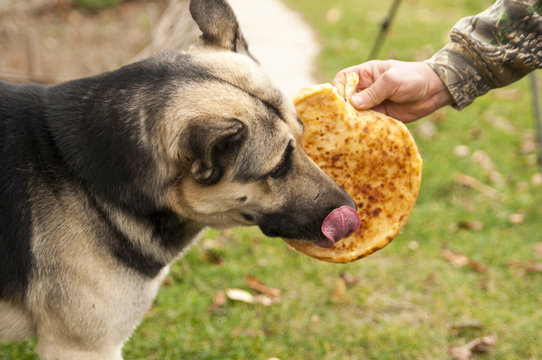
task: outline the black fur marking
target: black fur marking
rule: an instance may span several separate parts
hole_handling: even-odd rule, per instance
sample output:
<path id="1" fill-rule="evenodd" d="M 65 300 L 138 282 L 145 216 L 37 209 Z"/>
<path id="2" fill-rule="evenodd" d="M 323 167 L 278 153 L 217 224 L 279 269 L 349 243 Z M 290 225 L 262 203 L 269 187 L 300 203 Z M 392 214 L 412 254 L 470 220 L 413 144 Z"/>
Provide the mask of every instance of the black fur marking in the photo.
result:
<path id="1" fill-rule="evenodd" d="M 285 118 L 279 109 L 274 105 L 268 101 L 259 97 L 256 95 L 237 85 L 225 80 L 221 78 L 210 75 L 210 78 L 219 82 L 226 84 L 235 88 L 247 94 L 254 99 L 258 100 L 259 101 L 265 105 L 268 109 L 280 119 L 284 122 L 286 122 Z"/>
<path id="2" fill-rule="evenodd" d="M 31 245 L 32 227 L 31 220 L 29 178 L 42 177 L 45 181 L 53 176 L 45 164 L 52 163 L 56 161 L 54 150 L 47 146 L 47 135 L 43 128 L 37 124 L 41 123 L 43 119 L 41 112 L 43 96 L 46 87 L 35 85 L 18 86 L 0 82 L 0 299 L 7 298 L 21 299 L 24 295 L 29 284 L 32 264 Z"/>
<path id="3" fill-rule="evenodd" d="M 151 256 L 143 254 L 121 230 L 117 226 L 109 217 L 104 209 L 98 203 L 95 199 L 90 198 L 92 207 L 96 210 L 103 224 L 108 225 L 97 229 L 97 236 L 109 249 L 117 260 L 119 260 L 122 264 L 146 277 L 154 278 L 166 264 L 159 261 Z"/>

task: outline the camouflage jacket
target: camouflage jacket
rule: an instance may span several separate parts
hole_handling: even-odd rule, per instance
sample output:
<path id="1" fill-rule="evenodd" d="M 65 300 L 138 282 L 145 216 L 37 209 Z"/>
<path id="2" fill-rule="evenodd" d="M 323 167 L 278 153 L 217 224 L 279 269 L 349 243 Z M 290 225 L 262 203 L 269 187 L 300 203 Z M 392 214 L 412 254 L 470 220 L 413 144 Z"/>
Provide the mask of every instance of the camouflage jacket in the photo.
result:
<path id="1" fill-rule="evenodd" d="M 430 59 L 426 61 L 437 73 L 444 83 L 455 101 L 454 107 L 461 109 L 467 106 L 476 98 L 484 94 L 493 88 L 502 87 L 520 79 L 531 71 L 542 67 L 542 0 L 498 0 L 495 4 L 480 14 L 462 19 L 451 29 L 451 42 L 438 52 Z"/>

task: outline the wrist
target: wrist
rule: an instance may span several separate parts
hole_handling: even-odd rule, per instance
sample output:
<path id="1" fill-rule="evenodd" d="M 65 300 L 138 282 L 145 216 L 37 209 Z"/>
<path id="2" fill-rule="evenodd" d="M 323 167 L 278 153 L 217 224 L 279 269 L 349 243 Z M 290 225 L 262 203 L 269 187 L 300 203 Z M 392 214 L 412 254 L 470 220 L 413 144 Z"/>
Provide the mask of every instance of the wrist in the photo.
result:
<path id="1" fill-rule="evenodd" d="M 454 104 L 454 100 L 451 94 L 447 88 L 444 81 L 428 62 L 424 62 L 424 64 L 427 68 L 427 79 L 429 86 L 429 93 L 432 98 L 433 102 L 438 106 L 438 108 Z"/>

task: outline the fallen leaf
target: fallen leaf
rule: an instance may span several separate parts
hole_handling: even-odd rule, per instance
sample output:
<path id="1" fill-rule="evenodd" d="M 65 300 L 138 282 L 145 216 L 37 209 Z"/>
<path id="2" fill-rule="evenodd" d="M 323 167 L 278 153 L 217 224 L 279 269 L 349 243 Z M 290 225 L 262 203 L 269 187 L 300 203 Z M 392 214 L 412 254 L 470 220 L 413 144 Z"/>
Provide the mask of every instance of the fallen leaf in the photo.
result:
<path id="1" fill-rule="evenodd" d="M 456 156 L 459 157 L 465 157 L 469 155 L 470 154 L 470 150 L 469 146 L 465 145 L 457 145 L 454 149 L 453 151 Z"/>
<path id="2" fill-rule="evenodd" d="M 469 259 L 465 254 L 454 252 L 450 250 L 446 249 L 445 248 L 442 252 L 442 256 L 451 264 L 456 267 L 462 267 L 468 264 L 469 263 Z"/>
<path id="3" fill-rule="evenodd" d="M 454 360 L 470 360 L 472 356 L 472 352 L 469 350 L 461 346 L 457 346 L 455 347 L 451 347 L 449 351 L 451 359 Z"/>
<path id="4" fill-rule="evenodd" d="M 509 222 L 513 224 L 519 224 L 523 223 L 525 219 L 524 215 L 519 213 L 514 213 L 516 214 L 511 214 L 508 219 L 509 219 Z"/>
<path id="5" fill-rule="evenodd" d="M 510 268 L 518 270 L 519 270 L 521 276 L 531 273 L 542 273 L 542 263 L 538 262 L 530 261 L 526 262 L 517 260 L 509 260 L 507 264 Z"/>
<path id="6" fill-rule="evenodd" d="M 265 267 L 269 265 L 269 261 L 267 259 L 263 258 L 259 258 L 257 261 L 257 264 L 261 267 Z"/>
<path id="7" fill-rule="evenodd" d="M 250 288 L 270 297 L 279 298 L 282 292 L 278 289 L 270 287 L 264 284 L 259 280 L 254 277 L 250 275 L 246 277 L 246 282 L 247 284 Z"/>
<path id="8" fill-rule="evenodd" d="M 538 187 L 542 185 L 542 173 L 535 173 L 531 178 L 531 185 L 534 187 Z"/>
<path id="9" fill-rule="evenodd" d="M 341 18 L 342 17 L 342 13 L 340 9 L 336 8 L 332 8 L 328 10 L 325 17 L 326 21 L 327 22 L 331 24 L 337 23 Z"/>
<path id="10" fill-rule="evenodd" d="M 258 304 L 266 306 L 269 306 L 280 301 L 276 298 L 273 298 L 273 299 L 265 295 L 255 295 L 253 299 L 253 304 Z"/>
<path id="11" fill-rule="evenodd" d="M 497 338 L 495 334 L 492 334 L 481 338 L 477 338 L 462 346 L 457 346 L 451 347 L 449 351 L 450 355 L 453 360 L 467 360 L 471 359 L 473 353 L 488 353 L 497 342 Z"/>
<path id="12" fill-rule="evenodd" d="M 460 268 L 461 267 L 468 266 L 474 270 L 480 273 L 487 273 L 488 269 L 485 265 L 481 263 L 470 258 L 464 254 L 459 252 L 454 252 L 448 249 L 444 249 L 442 252 L 442 256 L 451 264 L 456 267 Z"/>
<path id="13" fill-rule="evenodd" d="M 487 111 L 482 114 L 483 119 L 487 121 L 492 124 L 495 128 L 506 131 L 507 133 L 511 133 L 515 131 L 516 131 L 516 127 L 506 118 L 498 115 L 496 114 L 492 111 Z"/>
<path id="14" fill-rule="evenodd" d="M 542 273 L 542 263 L 530 263 L 526 268 L 527 273 Z"/>
<path id="15" fill-rule="evenodd" d="M 541 257 L 542 257 L 542 242 L 539 242 L 534 244 L 534 251 L 536 256 Z"/>
<path id="16" fill-rule="evenodd" d="M 476 150 L 472 155 L 472 160 L 482 168 L 488 175 L 490 182 L 495 183 L 502 183 L 503 179 L 502 175 L 498 172 L 496 166 L 489 155 L 485 151 L 481 150 Z"/>
<path id="17" fill-rule="evenodd" d="M 455 177 L 455 181 L 460 184 L 471 188 L 477 190 L 485 196 L 492 199 L 499 199 L 503 197 L 498 191 L 491 187 L 468 175 L 459 173 Z"/>
<path id="18" fill-rule="evenodd" d="M 436 136 L 438 131 L 437 130 L 436 126 L 431 121 L 427 120 L 420 120 L 422 121 L 418 121 L 418 126 L 416 127 L 416 131 L 418 135 L 422 138 L 427 140 L 432 139 Z"/>
<path id="19" fill-rule="evenodd" d="M 479 231 L 483 229 L 483 224 L 481 221 L 475 220 L 471 220 L 467 221 L 462 221 L 456 222 L 451 224 L 449 228 L 450 231 L 455 232 L 459 230 L 468 230 Z"/>
<path id="20" fill-rule="evenodd" d="M 245 290 L 239 289 L 226 289 L 225 293 L 228 298 L 234 301 L 244 302 L 251 304 L 269 306 L 280 301 L 280 298 L 270 298 L 269 296 L 261 294 L 259 295 L 254 295 L 249 292 Z"/>
<path id="21" fill-rule="evenodd" d="M 229 299 L 233 300 L 234 301 L 238 301 L 248 303 L 254 303 L 254 296 L 250 293 L 247 291 L 240 289 L 235 289 L 229 288 L 231 289 L 226 289 L 225 293 Z"/>
<path id="22" fill-rule="evenodd" d="M 333 303 L 339 303 L 343 301 L 345 297 L 347 290 L 346 281 L 342 278 L 338 278 L 340 279 L 337 279 L 331 292 L 330 291 L 329 300 Z"/>
<path id="23" fill-rule="evenodd" d="M 214 249 L 208 249 L 204 250 L 204 255 L 207 261 L 216 265 L 221 266 L 223 265 L 223 261 L 221 252 Z"/>
<path id="24" fill-rule="evenodd" d="M 475 127 L 470 130 L 469 129 L 469 134 L 470 138 L 475 139 L 480 139 L 483 135 L 484 137 L 484 131 L 481 129 L 477 127 Z"/>
<path id="25" fill-rule="evenodd" d="M 470 350 L 474 353 L 486 353 L 490 351 L 493 346 L 497 344 L 497 336 L 494 334 L 492 334 L 481 338 L 475 339 L 465 346 L 469 346 Z"/>
<path id="26" fill-rule="evenodd" d="M 226 294 L 224 290 L 218 290 L 214 296 L 213 297 L 212 303 L 210 307 L 210 310 L 214 312 L 218 311 L 218 309 L 225 305 L 227 302 L 227 298 Z"/>
<path id="27" fill-rule="evenodd" d="M 345 271 L 341 271 L 340 276 L 345 282 L 346 285 L 349 286 L 353 286 L 358 284 L 359 283 L 359 279 L 349 273 Z"/>
<path id="28" fill-rule="evenodd" d="M 534 131 L 530 130 L 527 130 L 522 133 L 522 140 L 521 147 L 522 153 L 526 155 L 529 154 L 535 153 L 538 147 L 538 144 L 536 135 Z"/>

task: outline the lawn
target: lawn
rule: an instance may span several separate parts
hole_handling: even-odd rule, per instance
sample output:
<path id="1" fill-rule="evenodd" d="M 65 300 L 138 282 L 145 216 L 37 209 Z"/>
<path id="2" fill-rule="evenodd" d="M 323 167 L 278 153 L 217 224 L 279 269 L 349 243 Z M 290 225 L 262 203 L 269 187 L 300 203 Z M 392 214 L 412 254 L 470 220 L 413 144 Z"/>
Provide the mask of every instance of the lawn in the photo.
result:
<path id="1" fill-rule="evenodd" d="M 341 265 L 323 263 L 290 250 L 281 240 L 266 238 L 256 229 L 235 229 L 223 232 L 209 231 L 203 240 L 173 266 L 151 310 L 123 350 L 126 359 L 301 359 L 450 359 L 450 349 L 487 336 L 492 340 L 485 352 L 473 355 L 473 359 L 542 359 L 542 275 L 539 265 L 542 261 L 542 183 L 536 163 L 532 102 L 528 78 L 506 88 L 491 92 L 463 111 L 444 109 L 409 126 L 424 158 L 423 180 L 418 202 L 403 233 L 384 249 L 369 257 L 351 264 Z M 338 70 L 365 60 L 392 1 L 326 0 L 286 0 L 290 6 L 302 12 L 317 32 L 322 44 L 317 77 L 329 82 Z M 378 57 L 405 60 L 420 60 L 428 57 L 446 42 L 448 31 L 459 18 L 478 12 L 490 5 L 492 1 L 404 0 Z M 0 359 L 35 359 L 34 342 L 0 345 Z M 266 285 L 258 299 L 272 302 L 265 305 L 232 300 L 225 293 L 225 289 L 242 289 L 254 295 L 260 294 L 253 284 L 258 281 Z"/>

